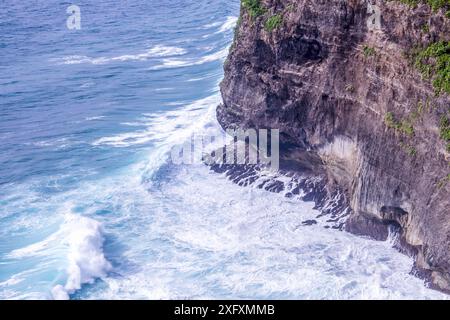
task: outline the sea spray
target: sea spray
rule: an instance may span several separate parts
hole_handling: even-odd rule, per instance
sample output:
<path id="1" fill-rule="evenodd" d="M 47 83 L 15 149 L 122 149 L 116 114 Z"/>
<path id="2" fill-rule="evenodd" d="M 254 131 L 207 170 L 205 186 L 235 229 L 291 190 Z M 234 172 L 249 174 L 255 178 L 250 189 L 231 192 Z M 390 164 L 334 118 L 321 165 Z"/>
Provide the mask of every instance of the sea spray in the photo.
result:
<path id="1" fill-rule="evenodd" d="M 63 300 L 69 299 L 69 295 L 80 289 L 83 284 L 94 282 L 96 278 L 104 277 L 111 268 L 111 264 L 106 259 L 103 250 L 104 239 L 101 224 L 97 221 L 86 217 L 78 216 L 74 214 L 67 214 L 65 222 L 61 229 L 61 234 L 67 236 L 62 240 L 64 244 L 68 246 L 68 266 L 66 271 L 67 275 L 67 279 L 65 285 L 58 284 L 52 290 L 52 295 L 54 299 Z"/>

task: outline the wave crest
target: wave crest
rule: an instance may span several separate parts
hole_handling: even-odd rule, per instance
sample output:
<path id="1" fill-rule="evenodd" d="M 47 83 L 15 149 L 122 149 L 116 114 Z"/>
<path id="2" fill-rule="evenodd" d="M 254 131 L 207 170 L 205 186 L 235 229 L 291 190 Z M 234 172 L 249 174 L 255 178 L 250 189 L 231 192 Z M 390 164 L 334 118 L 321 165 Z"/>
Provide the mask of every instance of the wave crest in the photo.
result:
<path id="1" fill-rule="evenodd" d="M 83 284 L 94 282 L 96 278 L 105 277 L 107 273 L 112 267 L 105 257 L 103 250 L 104 237 L 100 222 L 86 217 L 78 216 L 74 214 L 68 214 L 62 227 L 58 233 L 65 236 L 62 243 L 68 247 L 68 265 L 66 270 L 67 278 L 65 285 L 55 285 L 51 291 L 53 298 L 59 300 L 64 300 L 69 299 L 69 295 L 80 289 Z"/>
<path id="2" fill-rule="evenodd" d="M 144 61 L 151 58 L 157 58 L 175 56 L 183 55 L 187 53 L 185 49 L 176 47 L 160 45 L 157 45 L 153 47 L 142 53 L 125 55 L 118 56 L 112 57 L 99 57 L 95 58 L 87 56 L 82 56 L 76 55 L 63 57 L 55 60 L 58 64 L 68 65 L 77 64 L 91 64 L 96 65 L 101 64 L 105 64 L 113 62 L 136 61 Z"/>

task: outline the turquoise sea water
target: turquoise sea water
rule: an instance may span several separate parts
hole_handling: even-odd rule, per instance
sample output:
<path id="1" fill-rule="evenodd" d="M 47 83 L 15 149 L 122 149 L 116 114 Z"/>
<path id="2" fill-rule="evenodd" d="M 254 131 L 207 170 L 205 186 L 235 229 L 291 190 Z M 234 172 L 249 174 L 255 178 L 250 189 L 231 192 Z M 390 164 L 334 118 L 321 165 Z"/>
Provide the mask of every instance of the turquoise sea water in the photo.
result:
<path id="1" fill-rule="evenodd" d="M 68 2 L 50 0 L 29 2 L 5 0 L 0 15 L 0 299 L 71 299 L 268 298 L 306 299 L 321 298 L 445 298 L 442 294 L 425 288 L 423 281 L 410 275 L 412 260 L 391 248 L 390 242 L 377 242 L 334 230 L 325 229 L 321 224 L 300 228 L 302 221 L 318 216 L 311 204 L 249 187 L 241 188 L 202 165 L 173 166 L 168 156 L 173 146 L 183 143 L 194 133 L 215 134 L 222 132 L 215 119 L 215 108 L 220 102 L 218 87 L 239 11 L 238 0 L 76 1 L 81 10 L 81 30 L 67 30 L 66 23 Z"/>

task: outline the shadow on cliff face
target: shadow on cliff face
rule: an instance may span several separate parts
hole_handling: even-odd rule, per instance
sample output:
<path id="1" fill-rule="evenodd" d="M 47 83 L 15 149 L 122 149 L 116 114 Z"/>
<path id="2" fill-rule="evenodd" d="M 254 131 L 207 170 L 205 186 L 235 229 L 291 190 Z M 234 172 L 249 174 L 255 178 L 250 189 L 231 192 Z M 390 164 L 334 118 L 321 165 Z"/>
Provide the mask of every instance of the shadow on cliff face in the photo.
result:
<path id="1" fill-rule="evenodd" d="M 256 67 L 258 72 L 263 72 L 271 68 L 274 68 L 276 62 L 276 58 L 274 53 L 271 47 L 262 40 L 257 40 L 251 60 L 252 65 Z"/>
<path id="2" fill-rule="evenodd" d="M 318 28 L 314 28 L 309 33 L 303 26 L 297 26 L 295 33 L 288 38 L 281 40 L 281 41 L 278 47 L 278 58 L 283 62 L 285 62 L 299 66 L 307 62 L 319 62 L 327 57 L 327 48 L 320 40 Z"/>
<path id="3" fill-rule="evenodd" d="M 339 187 L 347 193 L 353 212 L 348 221 L 348 231 L 385 240 L 391 225 L 400 233 L 404 248 L 410 248 L 420 268 L 432 272 L 432 281 L 441 289 L 450 289 L 450 276 L 449 197 L 450 183 L 441 185 L 448 173 L 449 154 L 439 136 L 438 119 L 450 104 L 449 96 L 437 97 L 430 82 L 423 78 L 407 58 L 407 53 L 418 44 L 444 37 L 448 38 L 450 25 L 441 12 L 433 12 L 429 6 L 421 5 L 415 9 L 395 1 L 376 1 L 382 13 L 382 29 L 369 31 L 367 3 L 363 1 L 339 1 L 276 0 L 263 2 L 268 12 L 258 17 L 251 17 L 243 10 L 235 45 L 231 50 L 221 88 L 224 103 L 217 110 L 218 121 L 225 128 L 274 128 L 280 130 L 282 141 L 287 146 L 285 154 L 290 166 L 306 168 L 313 172 L 327 171 L 327 187 L 330 191 Z M 264 22 L 273 14 L 284 16 L 278 29 L 268 31 Z M 315 159 L 316 153 L 323 148 L 333 150 L 325 166 Z M 355 146 L 355 151 L 349 151 L 338 141 L 351 140 L 350 146 Z M 427 22 L 427 36 L 421 27 Z M 385 121 L 390 114 L 395 121 Z M 309 156 L 304 155 L 306 151 L 312 151 Z M 423 111 L 425 105 L 433 106 Z"/>

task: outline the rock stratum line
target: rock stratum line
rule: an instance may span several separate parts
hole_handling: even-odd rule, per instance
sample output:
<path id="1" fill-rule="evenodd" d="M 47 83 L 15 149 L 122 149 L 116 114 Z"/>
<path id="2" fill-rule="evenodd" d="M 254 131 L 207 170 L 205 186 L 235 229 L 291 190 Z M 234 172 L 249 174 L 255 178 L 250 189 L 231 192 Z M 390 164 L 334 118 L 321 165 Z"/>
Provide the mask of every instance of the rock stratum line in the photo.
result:
<path id="1" fill-rule="evenodd" d="M 416 59 L 420 49 L 444 44 L 439 54 L 445 54 L 445 45 L 450 39 L 450 21 L 444 9 L 434 10 L 425 3 L 411 7 L 399 1 L 372 1 L 379 7 L 381 14 L 381 30 L 369 30 L 367 23 L 369 15 L 367 1 L 345 0 L 244 0 L 234 42 L 225 65 L 225 77 L 221 85 L 223 104 L 217 108 L 218 119 L 223 128 L 267 128 L 280 129 L 285 163 L 302 178 L 293 178 L 295 185 L 312 191 L 304 195 L 307 199 L 316 201 L 319 208 L 324 208 L 339 194 L 333 213 L 341 222 L 346 217 L 344 226 L 337 223 L 336 227 L 361 235 L 368 235 L 379 240 L 387 240 L 390 225 L 399 229 L 401 249 L 415 257 L 416 266 L 435 288 L 450 292 L 450 153 L 443 126 L 450 115 L 450 96 L 445 90 L 446 73 L 441 73 L 443 81 L 433 81 L 433 72 L 425 78 L 420 62 L 432 64 L 439 59 L 424 49 L 426 61 Z M 218 165 L 215 170 L 226 172 L 238 183 L 255 183 L 257 176 L 243 168 L 234 170 Z M 265 187 L 277 189 L 277 185 L 272 181 L 272 185 Z M 319 178 L 310 180 L 306 176 Z"/>

